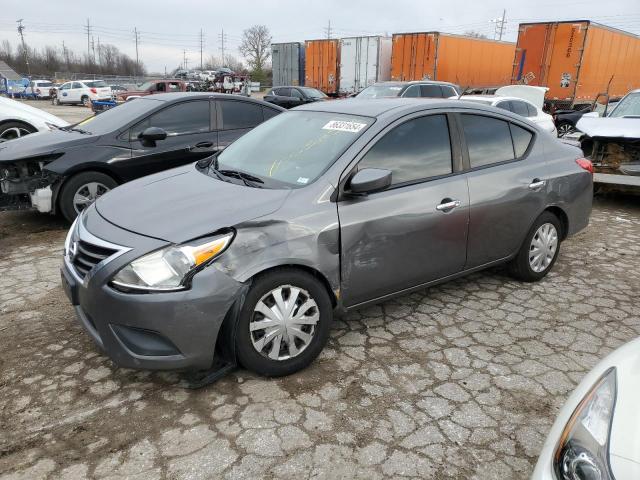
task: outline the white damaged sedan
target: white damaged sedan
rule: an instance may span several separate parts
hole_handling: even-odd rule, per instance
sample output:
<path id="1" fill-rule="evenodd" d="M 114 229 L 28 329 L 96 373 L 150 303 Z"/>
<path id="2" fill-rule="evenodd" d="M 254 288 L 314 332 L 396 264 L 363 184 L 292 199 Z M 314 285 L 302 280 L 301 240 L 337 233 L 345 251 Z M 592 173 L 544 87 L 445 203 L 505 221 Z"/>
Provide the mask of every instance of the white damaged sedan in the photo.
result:
<path id="1" fill-rule="evenodd" d="M 561 410 L 546 440 L 531 480 L 640 480 L 640 338 L 619 348 L 604 359 L 583 379 Z"/>
<path id="2" fill-rule="evenodd" d="M 7 98 L 0 97 L 0 142 L 11 140 L 36 132 L 49 131 L 59 127 L 68 126 L 67 122 L 43 110 L 31 106 L 25 103 Z"/>

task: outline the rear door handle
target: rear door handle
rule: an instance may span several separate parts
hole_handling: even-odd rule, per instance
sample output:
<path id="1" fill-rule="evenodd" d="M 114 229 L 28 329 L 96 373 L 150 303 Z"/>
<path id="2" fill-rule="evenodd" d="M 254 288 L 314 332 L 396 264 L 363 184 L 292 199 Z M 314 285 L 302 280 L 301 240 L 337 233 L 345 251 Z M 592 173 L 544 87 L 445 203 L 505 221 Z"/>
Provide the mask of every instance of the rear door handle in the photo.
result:
<path id="1" fill-rule="evenodd" d="M 442 203 L 436 206 L 436 210 L 443 212 L 448 212 L 460 206 L 461 206 L 461 202 L 459 200 L 443 199 Z"/>
<path id="2" fill-rule="evenodd" d="M 547 183 L 543 180 L 541 180 L 537 178 L 530 183 L 528 187 L 532 190 L 536 190 L 541 188 Z"/>

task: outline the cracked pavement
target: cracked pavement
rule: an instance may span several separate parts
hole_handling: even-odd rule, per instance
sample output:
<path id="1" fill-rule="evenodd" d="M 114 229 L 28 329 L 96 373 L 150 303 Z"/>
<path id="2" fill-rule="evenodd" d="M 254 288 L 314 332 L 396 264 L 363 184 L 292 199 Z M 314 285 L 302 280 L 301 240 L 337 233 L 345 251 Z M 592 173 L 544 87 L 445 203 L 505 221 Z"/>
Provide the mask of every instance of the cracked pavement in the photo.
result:
<path id="1" fill-rule="evenodd" d="M 306 478 L 383 478 L 396 477 L 520 479 L 530 476 L 546 435 L 560 407 L 585 373 L 609 352 L 640 334 L 640 312 L 637 307 L 640 285 L 640 202 L 631 196 L 596 198 L 590 228 L 565 242 L 552 273 L 539 284 L 524 284 L 511 280 L 499 267 L 358 311 L 335 322 L 327 348 L 308 369 L 289 377 L 265 380 L 240 369 L 215 384 L 196 391 L 180 388 L 177 374 L 118 369 L 95 346 L 79 326 L 59 284 L 59 262 L 66 227 L 60 220 L 30 212 L 0 213 L 0 479 L 95 479 Z"/>

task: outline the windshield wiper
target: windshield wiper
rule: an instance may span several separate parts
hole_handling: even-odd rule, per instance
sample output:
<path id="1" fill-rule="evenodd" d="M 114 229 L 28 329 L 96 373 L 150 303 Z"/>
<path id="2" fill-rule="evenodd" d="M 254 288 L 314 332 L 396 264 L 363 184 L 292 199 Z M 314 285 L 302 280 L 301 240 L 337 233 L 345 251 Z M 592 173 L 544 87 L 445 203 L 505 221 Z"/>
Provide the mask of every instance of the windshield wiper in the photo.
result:
<path id="1" fill-rule="evenodd" d="M 230 170 L 227 169 L 223 170 L 216 170 L 216 172 L 228 177 L 237 178 L 241 180 L 248 186 L 256 188 L 262 188 L 260 184 L 264 184 L 264 181 L 259 178 L 247 173 L 235 170 Z"/>

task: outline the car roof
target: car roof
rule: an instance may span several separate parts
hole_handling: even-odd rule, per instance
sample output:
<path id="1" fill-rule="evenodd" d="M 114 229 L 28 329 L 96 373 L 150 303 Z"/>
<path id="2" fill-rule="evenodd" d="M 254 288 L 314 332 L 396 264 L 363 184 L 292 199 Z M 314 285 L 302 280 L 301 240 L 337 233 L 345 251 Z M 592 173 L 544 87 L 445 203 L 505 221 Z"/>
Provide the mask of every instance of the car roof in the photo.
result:
<path id="1" fill-rule="evenodd" d="M 424 110 L 440 108 L 459 108 L 461 105 L 478 110 L 484 110 L 486 107 L 476 103 L 466 103 L 459 100 L 455 100 L 435 98 L 403 98 L 395 97 L 375 99 L 362 99 L 355 97 L 342 100 L 338 100 L 322 102 L 316 102 L 300 106 L 293 109 L 293 111 L 313 111 L 355 115 L 373 117 L 378 117 L 392 110 L 399 112 L 405 111 L 408 113 L 418 110 Z M 495 111 L 491 107 L 488 111 Z"/>
<path id="2" fill-rule="evenodd" d="M 373 86 L 405 86 L 417 84 L 424 84 L 445 85 L 454 87 L 458 86 L 456 84 L 449 82 L 424 79 L 426 80 L 401 81 L 392 81 L 376 82 Z"/>
<path id="3" fill-rule="evenodd" d="M 489 102 L 493 102 L 498 100 L 511 101 L 521 101 L 531 105 L 535 107 L 532 103 L 525 99 L 516 97 L 509 96 L 491 95 L 463 95 L 461 99 L 472 100 L 486 100 Z"/>
<path id="4" fill-rule="evenodd" d="M 280 110 L 284 110 L 279 106 L 256 99 L 240 95 L 229 94 L 209 92 L 173 92 L 169 93 L 164 93 L 141 97 L 146 99 L 150 98 L 151 99 L 164 102 L 169 102 L 178 101 L 187 98 L 197 99 L 200 98 L 209 98 L 230 99 L 254 103 Z"/>

